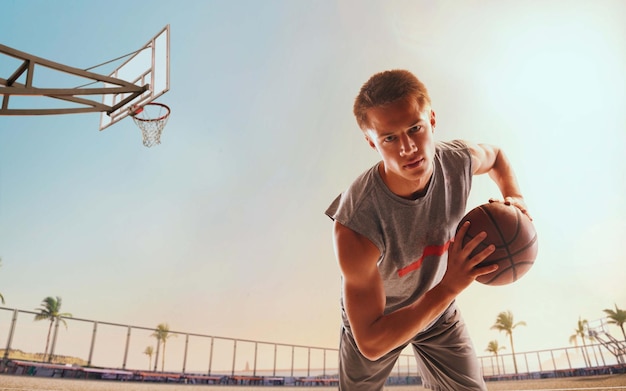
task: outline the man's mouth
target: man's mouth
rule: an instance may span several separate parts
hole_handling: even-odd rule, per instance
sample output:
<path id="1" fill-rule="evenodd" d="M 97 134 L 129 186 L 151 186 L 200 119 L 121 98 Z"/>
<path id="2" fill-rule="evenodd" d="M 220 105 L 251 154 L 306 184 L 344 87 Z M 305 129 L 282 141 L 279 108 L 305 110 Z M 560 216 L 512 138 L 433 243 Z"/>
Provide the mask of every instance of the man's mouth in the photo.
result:
<path id="1" fill-rule="evenodd" d="M 413 169 L 418 167 L 422 165 L 424 161 L 424 158 L 420 158 L 412 161 L 411 162 L 404 165 L 404 168 L 407 169 Z"/>

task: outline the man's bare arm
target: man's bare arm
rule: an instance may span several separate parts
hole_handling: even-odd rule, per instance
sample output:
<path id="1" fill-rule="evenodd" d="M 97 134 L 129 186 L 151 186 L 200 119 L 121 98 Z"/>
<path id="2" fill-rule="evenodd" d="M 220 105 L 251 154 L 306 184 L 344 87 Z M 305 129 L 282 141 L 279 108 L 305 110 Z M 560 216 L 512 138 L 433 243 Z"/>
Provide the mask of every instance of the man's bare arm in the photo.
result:
<path id="1" fill-rule="evenodd" d="M 442 281 L 411 305 L 385 315 L 384 310 L 386 302 L 383 282 L 378 271 L 377 264 L 380 254 L 376 246 L 369 240 L 339 223 L 334 223 L 334 235 L 335 251 L 343 277 L 344 305 L 357 346 L 363 355 L 370 360 L 375 360 L 408 341 L 421 331 L 444 311 L 461 291 L 471 284 L 477 276 L 495 271 L 496 265 L 478 269 L 473 268 L 492 252 L 494 248 L 488 248 L 469 260 L 469 253 L 484 239 L 484 235 L 479 235 L 462 248 L 461 243 L 469 225 L 462 227 L 455 239 L 455 243 L 449 247 L 448 268 Z"/>
<path id="2" fill-rule="evenodd" d="M 483 174 L 488 173 L 490 177 L 497 185 L 504 199 L 505 203 L 514 205 L 530 218 L 528 211 L 513 169 L 505 153 L 499 148 L 495 146 L 487 144 L 477 144 L 467 143 L 472 156 L 473 170 L 473 174 Z"/>

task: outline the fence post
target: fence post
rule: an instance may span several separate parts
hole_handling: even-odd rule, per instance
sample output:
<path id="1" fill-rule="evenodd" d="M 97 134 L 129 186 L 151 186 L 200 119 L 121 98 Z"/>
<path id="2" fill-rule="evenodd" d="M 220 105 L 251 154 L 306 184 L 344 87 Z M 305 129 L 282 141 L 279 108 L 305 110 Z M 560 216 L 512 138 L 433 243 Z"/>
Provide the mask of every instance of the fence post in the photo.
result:
<path id="1" fill-rule="evenodd" d="M 490 356 L 491 366 L 491 374 L 499 376 L 500 374 L 500 367 L 497 354 L 496 353 L 495 358 L 496 369 L 494 372 L 494 355 Z"/>
<path id="2" fill-rule="evenodd" d="M 310 376 L 310 367 L 311 353 L 311 349 L 309 346 L 307 350 L 308 351 L 307 366 L 307 377 Z"/>
<path id="3" fill-rule="evenodd" d="M 571 370 L 572 368 L 572 366 L 569 354 L 569 349 L 565 349 L 566 356 L 568 363 L 568 369 Z"/>
<path id="4" fill-rule="evenodd" d="M 208 375 L 209 376 L 211 375 L 212 365 L 213 354 L 214 342 L 214 337 L 211 337 L 210 350 L 209 360 Z"/>
<path id="5" fill-rule="evenodd" d="M 400 377 L 401 367 L 401 360 L 396 360 L 397 368 L 397 376 Z"/>
<path id="6" fill-rule="evenodd" d="M 586 344 L 583 339 L 584 347 L 582 345 L 580 348 L 585 364 L 585 366 L 587 369 L 590 365 L 590 359 L 588 358 L 588 354 L 586 350 Z"/>
<path id="7" fill-rule="evenodd" d="M 189 338 L 189 334 L 186 334 L 185 343 L 184 355 L 183 362 L 182 373 L 185 374 L 186 369 L 186 365 L 188 349 Z"/>
<path id="8" fill-rule="evenodd" d="M 97 326 L 98 322 L 94 321 L 93 325 L 92 338 L 89 353 L 87 366 L 91 366 L 92 364 L 92 359 L 95 343 L 96 336 L 97 330 Z"/>
<path id="9" fill-rule="evenodd" d="M 256 376 L 257 362 L 258 343 L 259 342 L 255 342 L 254 360 L 253 369 L 253 376 Z"/>
<path id="10" fill-rule="evenodd" d="M 14 333 L 18 310 L 14 308 L 13 313 L 13 315 L 9 331 L 9 334 L 7 339 L 7 343 L 3 358 L 0 362 L 0 371 L 4 371 L 7 363 Z"/>
<path id="11" fill-rule="evenodd" d="M 231 376 L 234 376 L 235 371 L 236 359 L 237 341 L 238 340 L 234 340 L 233 351 L 233 359 L 231 372 Z"/>
<path id="12" fill-rule="evenodd" d="M 602 352 L 602 350 L 600 346 L 598 345 L 596 345 L 600 354 L 602 360 L 603 366 L 607 366 L 606 361 Z"/>
<path id="13" fill-rule="evenodd" d="M 277 344 L 274 344 L 274 351 L 273 368 L 273 376 L 276 376 L 276 371 L 277 353 Z"/>
<path id="14" fill-rule="evenodd" d="M 127 331 L 127 335 L 125 347 L 124 358 L 123 360 L 122 369 L 126 369 L 127 359 L 129 349 L 129 345 L 131 333 L 131 326 L 128 326 Z"/>
<path id="15" fill-rule="evenodd" d="M 3 360 L 5 363 L 8 359 L 10 348 L 11 350 L 12 341 L 15 329 L 18 314 L 18 310 L 14 308 L 13 313 L 13 315 L 9 332 L 6 348 L 4 354 Z"/>
<path id="16" fill-rule="evenodd" d="M 407 369 L 407 378 L 410 377 L 410 357 L 408 356 L 406 357 L 407 365 L 406 363 L 407 367 L 406 367 Z"/>
<path id="17" fill-rule="evenodd" d="M 541 365 L 541 355 L 540 357 L 539 352 L 537 352 L 537 362 L 539 365 L 539 372 L 543 372 L 543 365 Z"/>
<path id="18" fill-rule="evenodd" d="M 526 366 L 526 371 L 529 375 L 530 373 L 530 368 L 528 362 L 527 353 L 524 353 L 524 358 Z"/>
<path id="19" fill-rule="evenodd" d="M 596 349 L 595 350 L 596 345 L 592 345 L 591 347 L 592 349 L 593 355 L 594 353 L 594 358 L 596 363 L 596 367 L 599 367 L 600 365 L 599 361 L 598 360 Z"/>

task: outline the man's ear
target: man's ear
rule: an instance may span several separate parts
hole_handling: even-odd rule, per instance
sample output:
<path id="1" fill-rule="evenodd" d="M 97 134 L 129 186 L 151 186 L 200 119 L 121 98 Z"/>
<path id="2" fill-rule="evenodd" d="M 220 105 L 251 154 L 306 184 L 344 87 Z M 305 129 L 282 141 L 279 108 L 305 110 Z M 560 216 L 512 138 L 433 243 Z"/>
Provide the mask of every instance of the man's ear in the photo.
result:
<path id="1" fill-rule="evenodd" d="M 377 151 L 376 145 L 373 142 L 368 136 L 369 135 L 365 134 L 365 138 L 368 143 L 372 149 L 376 150 Z"/>
<path id="2" fill-rule="evenodd" d="M 431 128 L 432 128 L 434 132 L 434 130 L 436 126 L 436 116 L 434 110 L 431 109 L 430 112 L 430 120 Z"/>

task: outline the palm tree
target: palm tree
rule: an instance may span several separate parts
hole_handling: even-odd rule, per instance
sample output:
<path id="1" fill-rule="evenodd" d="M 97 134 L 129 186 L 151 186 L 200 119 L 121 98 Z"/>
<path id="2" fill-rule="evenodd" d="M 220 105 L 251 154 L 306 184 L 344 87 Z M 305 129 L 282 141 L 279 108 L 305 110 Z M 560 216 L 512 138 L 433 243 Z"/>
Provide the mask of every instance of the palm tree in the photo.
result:
<path id="1" fill-rule="evenodd" d="M 512 313 L 509 309 L 509 311 L 499 313 L 495 322 L 491 329 L 495 329 L 499 331 L 504 331 L 509 337 L 509 341 L 510 341 L 513 359 L 515 371 L 516 375 L 518 373 L 518 369 L 516 361 L 513 339 L 513 329 L 521 325 L 525 326 L 526 324 L 523 320 L 514 324 L 514 318 Z"/>
<path id="2" fill-rule="evenodd" d="M 615 311 L 607 309 L 602 310 L 607 314 L 608 323 L 617 325 L 621 330 L 623 334 L 624 339 L 626 342 L 626 333 L 624 327 L 624 323 L 626 323 L 626 311 L 619 309 L 615 303 Z"/>
<path id="3" fill-rule="evenodd" d="M 148 369 L 149 371 L 152 365 L 151 362 L 152 362 L 151 360 L 154 353 L 154 350 L 152 346 L 147 346 L 144 351 L 143 354 L 146 354 L 149 358 L 149 365 Z"/>
<path id="4" fill-rule="evenodd" d="M 39 309 L 36 309 L 40 312 L 35 315 L 34 321 L 45 320 L 50 321 L 43 358 L 43 361 L 45 361 L 48 350 L 49 343 L 52 326 L 55 321 L 59 321 L 63 323 L 67 330 L 67 324 L 64 318 L 72 317 L 71 313 L 61 313 L 60 310 L 62 301 L 60 297 L 57 296 L 56 298 L 49 296 L 44 299 L 41 304 Z"/>
<path id="5" fill-rule="evenodd" d="M 166 344 L 167 340 L 171 337 L 175 337 L 177 335 L 170 333 L 169 325 L 166 323 L 162 323 L 157 326 L 155 332 L 151 335 L 157 339 L 157 344 L 161 343 L 163 348 L 162 353 L 162 367 L 161 371 L 164 372 L 165 352 Z M 155 365 L 156 368 L 156 362 Z"/>
<path id="6" fill-rule="evenodd" d="M 574 334 L 569 337 L 569 342 L 577 346 L 578 336 L 582 340 L 584 348 L 581 348 L 583 354 L 583 358 L 587 367 L 591 366 L 590 365 L 590 361 L 587 355 L 586 339 L 593 340 L 593 337 L 588 335 L 587 331 L 588 327 L 588 321 L 580 317 L 577 323 L 577 327 Z"/>
<path id="7" fill-rule="evenodd" d="M 486 351 L 494 354 L 495 356 L 498 374 L 500 374 L 500 371 L 498 357 L 498 353 L 501 349 L 502 350 L 506 348 L 503 346 L 499 346 L 499 344 L 497 340 L 493 340 L 488 343 L 488 345 Z"/>

